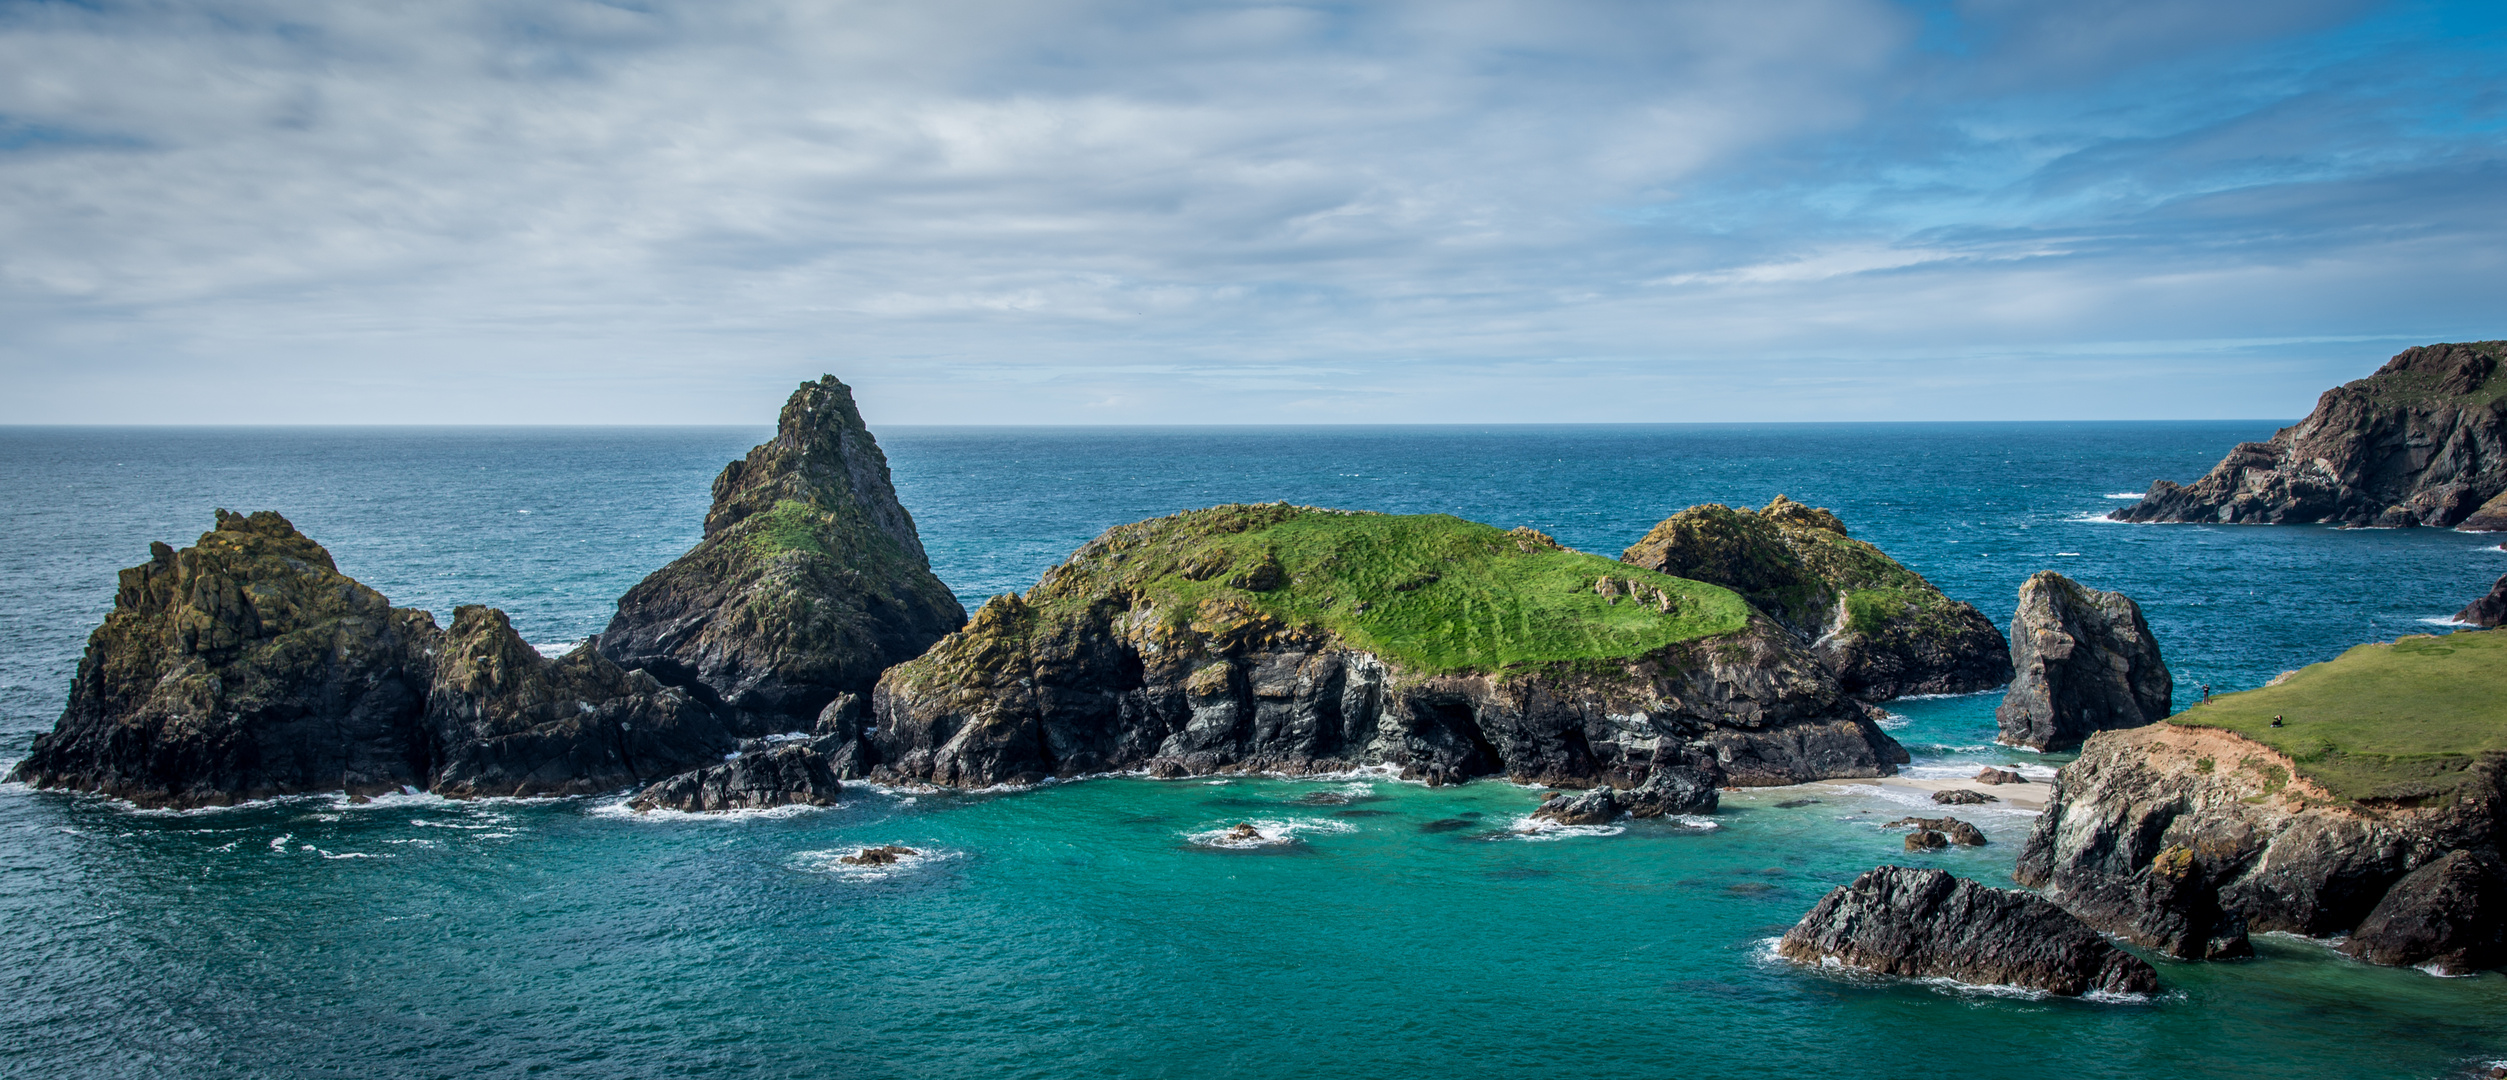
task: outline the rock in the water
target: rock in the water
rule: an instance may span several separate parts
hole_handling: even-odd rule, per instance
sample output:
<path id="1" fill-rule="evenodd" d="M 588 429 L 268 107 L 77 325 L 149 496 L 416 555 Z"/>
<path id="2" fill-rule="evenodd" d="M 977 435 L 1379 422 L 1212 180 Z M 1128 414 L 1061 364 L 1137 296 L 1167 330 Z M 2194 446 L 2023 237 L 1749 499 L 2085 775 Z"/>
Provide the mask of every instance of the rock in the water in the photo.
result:
<path id="1" fill-rule="evenodd" d="M 666 808 L 690 813 L 772 808 L 790 805 L 835 806 L 842 788 L 822 752 L 809 744 L 796 742 L 765 750 L 740 754 L 735 759 L 677 775 L 649 786 L 630 799 L 630 806 L 639 812 Z"/>
<path id="2" fill-rule="evenodd" d="M 1967 789 L 1947 789 L 1932 793 L 1931 800 L 1937 804 L 1948 805 L 1975 805 L 2000 801 L 1995 796 Z"/>
<path id="3" fill-rule="evenodd" d="M 897 845 L 882 845 L 863 849 L 855 854 L 841 856 L 837 862 L 847 865 L 862 865 L 873 866 L 892 865 L 904 857 L 920 854 L 914 849 Z"/>
<path id="4" fill-rule="evenodd" d="M 338 572 L 330 555 L 277 513 L 234 514 L 219 509 L 215 529 L 181 552 L 156 542 L 148 563 L 122 571 L 113 610 L 92 634 L 55 731 L 38 737 L 14 775 L 35 786 L 100 791 L 146 806 L 190 807 L 304 792 L 339 790 L 367 794 L 426 783 L 424 755 L 412 744 L 424 707 L 430 650 L 439 632 L 427 611 L 393 608 L 382 595 Z"/>
<path id="5" fill-rule="evenodd" d="M 1615 792 L 1616 801 L 1631 817 L 1644 818 L 1712 813 L 1718 808 L 1719 794 L 1710 776 L 1700 769 L 1666 765 L 1654 768 L 1644 783 L 1633 788 Z"/>
<path id="6" fill-rule="evenodd" d="M 1963 846 L 1983 846 L 1988 842 L 1983 833 L 1972 824 L 1950 817 L 1933 818 L 1909 817 L 1888 823 L 1888 827 L 1909 827 L 1936 833 L 1946 838 L 1947 842 Z M 1929 844 L 1925 846 L 1936 847 L 1940 844 Z"/>
<path id="7" fill-rule="evenodd" d="M 2507 622 L 2507 576 L 2502 576 L 2485 596 L 2476 600 L 2454 616 L 2457 621 L 2483 627 L 2497 627 Z"/>
<path id="8" fill-rule="evenodd" d="M 960 631 L 880 679 L 862 744 L 878 778 L 978 787 L 1137 768 L 1163 778 L 1245 770 L 1300 775 L 1387 764 L 1433 784 L 1499 774 L 1530 785 L 1633 788 L 1668 770 L 1687 770 L 1706 788 L 1890 774 L 1906 752 L 1877 727 L 1877 710 L 1842 693 L 1831 673 L 1794 638 L 1728 591 L 1565 550 L 1532 530 L 1502 530 L 1441 515 L 1393 516 L 1278 505 L 1218 507 L 1117 527 L 1084 546 L 1024 596 L 996 596 Z M 1492 606 L 1522 613 L 1500 625 L 1466 614 Z"/>
<path id="9" fill-rule="evenodd" d="M 1904 838 L 1904 849 L 1910 852 L 1915 852 L 1940 849 L 1948 846 L 1948 840 L 1942 833 L 1926 829 L 1913 832 Z"/>
<path id="10" fill-rule="evenodd" d="M 689 688 L 720 703 L 740 734 L 762 735 L 807 727 L 841 693 L 867 694 L 883 670 L 916 656 L 966 620 L 962 606 L 931 572 L 911 518 L 897 501 L 885 457 L 864 425 L 847 386 L 830 376 L 796 390 L 782 411 L 777 436 L 726 467 L 716 480 L 701 543 L 627 592 L 597 646 L 621 666 L 648 669 L 666 683 Z"/>
<path id="11" fill-rule="evenodd" d="M 2119 520 L 2139 522 L 2296 523 L 2328 522 L 2384 526 L 2507 527 L 2507 398 L 2501 395 L 2507 341 L 2420 346 L 2401 352 L 2371 376 L 2325 392 L 2309 416 L 2265 442 L 2240 444 L 2206 475 L 2188 487 L 2158 480 L 2140 502 L 2109 515 Z"/>
<path id="12" fill-rule="evenodd" d="M 1985 767 L 1973 778 L 1974 782 L 1990 785 L 2025 783 L 2025 778 L 2016 771 L 1990 767 Z"/>
<path id="13" fill-rule="evenodd" d="M 2137 604 L 2120 593 L 2087 589 L 2055 572 L 2033 574 L 2021 587 L 2018 608 L 2010 627 L 2010 647 L 2016 674 L 1996 714 L 2002 743 L 2042 750 L 2068 750 L 2094 731 L 2136 727 L 2163 719 L 2171 712 L 2172 678 Z"/>
<path id="14" fill-rule="evenodd" d="M 2462 521 L 2455 524 L 2456 529 L 2471 532 L 2494 532 L 2507 531 L 2507 491 L 2488 500 Z"/>
<path id="15" fill-rule="evenodd" d="M 1673 576 L 1705 581 L 1733 589 L 1810 646 L 1836 673 L 1846 692 L 1870 701 L 1921 693 L 1970 693 L 2003 685 L 2011 676 L 2009 648 L 1987 618 L 1970 605 L 1952 599 L 1866 541 L 1851 538 L 1835 514 L 1778 497 L 1759 512 L 1711 504 L 1689 508 L 1661 522 L 1622 555 L 1622 561 Z"/>
<path id="16" fill-rule="evenodd" d="M 2490 851 L 2456 850 L 2411 872 L 2393 885 L 2343 945 L 2343 951 L 2374 963 L 2395 966 L 2427 966 L 2441 975 L 2458 976 L 2507 962 L 2507 866 Z"/>
<path id="17" fill-rule="evenodd" d="M 1602 787 L 1586 791 L 1553 793 L 1532 813 L 1533 818 L 1568 825 L 1605 825 L 1617 816 L 1619 809 L 1611 789 Z"/>
<path id="18" fill-rule="evenodd" d="M 2057 906 L 2028 893 L 1992 888 L 1936 870 L 1882 866 L 1827 894 L 1778 944 L 1779 953 L 1800 963 L 1817 964 L 1833 961 L 1844 966 L 1903 977 L 1943 977 L 1971 984 L 2017 986 L 2070 997 L 2092 992 L 2147 994 L 2157 991 L 2156 973 L 2149 964 L 2118 948 Z"/>

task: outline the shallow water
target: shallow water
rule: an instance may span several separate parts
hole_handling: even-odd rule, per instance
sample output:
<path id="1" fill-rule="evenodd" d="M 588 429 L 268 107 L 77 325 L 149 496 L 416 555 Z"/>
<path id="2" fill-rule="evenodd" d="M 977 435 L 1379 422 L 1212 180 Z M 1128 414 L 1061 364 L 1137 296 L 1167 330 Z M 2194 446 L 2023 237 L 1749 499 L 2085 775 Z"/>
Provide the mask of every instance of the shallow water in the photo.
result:
<path id="1" fill-rule="evenodd" d="M 1971 808 L 1991 846 L 1911 856 L 1878 823 L 1930 804 L 1867 785 L 1734 793 L 1713 820 L 1517 833 L 1538 793 L 1493 781 L 1439 790 L 1360 776 L 1319 781 L 1098 779 L 1012 793 L 936 795 L 853 789 L 841 808 L 712 819 L 623 813 L 615 799 L 457 804 L 419 796 L 352 807 L 330 797 L 188 814 L 138 813 L 105 800 L 0 787 L 0 1033 L 10 1074 L 127 1076 L 1516 1076 L 1557 1071 L 1720 1076 L 2447 1076 L 2507 1053 L 2507 981 L 2366 968 L 2311 942 L 2268 938 L 2250 963 L 2160 966 L 2167 993 L 2142 1004 L 2055 1001 L 1806 971 L 1767 958 L 1764 945 L 1830 887 L 1877 863 L 1919 861 L 2002 884 L 2029 818 L 2007 808 Z M 1614 553 L 1668 511 L 1699 501 L 1762 503 L 1778 491 L 1820 505 L 2001 623 L 2025 574 L 2050 567 L 2142 600 L 2188 700 L 2199 682 L 2238 689 L 2359 642 L 2425 630 L 2507 571 L 2507 554 L 2452 533 L 2127 526 L 2082 521 L 2157 476 L 2185 481 L 2271 423 L 1115 432 L 906 429 L 880 433 L 940 573 L 969 601 L 1020 587 L 1103 526 L 1215 501 L 1276 499 L 1533 525 L 1583 549 Z M 599 629 L 616 594 L 695 539 L 711 473 L 763 431 L 18 431 L 0 431 L 0 758 L 13 758 L 56 717 L 83 636 L 110 603 L 113 569 L 143 561 L 147 539 L 189 542 L 215 507 L 281 509 L 333 550 L 343 568 L 406 605 L 500 604 L 534 642 L 559 643 Z M 1990 747 L 1992 695 L 1892 703 L 1921 776 L 2060 762 Z M 923 852 L 894 867 L 843 867 L 835 857 L 884 842 Z M 1232 848 L 1210 842 L 1240 821 L 1291 841 Z"/>

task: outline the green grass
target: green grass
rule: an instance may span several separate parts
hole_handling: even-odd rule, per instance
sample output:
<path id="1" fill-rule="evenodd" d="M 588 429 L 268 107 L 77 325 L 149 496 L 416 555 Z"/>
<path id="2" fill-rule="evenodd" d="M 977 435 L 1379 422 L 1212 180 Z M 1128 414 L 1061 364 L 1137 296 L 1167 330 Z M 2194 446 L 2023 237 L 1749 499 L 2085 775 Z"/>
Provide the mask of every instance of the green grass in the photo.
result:
<path id="1" fill-rule="evenodd" d="M 829 516 L 806 503 L 789 499 L 778 500 L 770 510 L 753 515 L 734 526 L 740 533 L 740 540 L 752 554 L 767 558 L 785 551 L 799 550 L 823 555 L 828 553 L 820 533 L 829 526 Z"/>
<path id="2" fill-rule="evenodd" d="M 2364 390 L 2379 404 L 2399 407 L 2422 406 L 2450 403 L 2468 407 L 2486 407 L 2507 399 L 2507 363 L 2500 370 L 2468 393 L 2450 394 L 2442 392 L 2440 376 L 2427 372 L 2413 371 L 2377 374 L 2348 384 L 2349 388 Z M 2461 343 L 2460 347 L 2480 355 L 2507 360 L 2507 341 Z"/>
<path id="3" fill-rule="evenodd" d="M 2170 718 L 2173 724 L 2226 729 L 2268 745 L 2293 758 L 2302 774 L 2343 798 L 2417 803 L 2446 797 L 2463 783 L 2479 754 L 2507 751 L 2507 629 L 2403 638 L 2397 642 L 2357 646 L 2334 660 L 2307 667 L 2273 686 L 2219 697 Z M 2269 726 L 2275 714 L 2285 717 L 2285 727 Z"/>
<path id="4" fill-rule="evenodd" d="M 1273 621 L 1289 628 L 1318 628 L 1418 672 L 1495 671 L 1515 666 L 1638 656 L 1675 643 L 1734 633 L 1746 625 L 1750 610 L 1737 593 L 1567 549 L 1531 530 L 1506 531 L 1446 515 L 1399 516 L 1274 506 L 1220 506 L 1121 527 L 1079 551 L 1028 595 L 1028 603 L 1044 616 L 1067 618 L 1112 599 L 1138 609 L 1144 599 L 1170 627 L 1224 635 L 1233 626 Z M 1614 581 L 1610 596 L 1595 589 L 1602 577 Z"/>

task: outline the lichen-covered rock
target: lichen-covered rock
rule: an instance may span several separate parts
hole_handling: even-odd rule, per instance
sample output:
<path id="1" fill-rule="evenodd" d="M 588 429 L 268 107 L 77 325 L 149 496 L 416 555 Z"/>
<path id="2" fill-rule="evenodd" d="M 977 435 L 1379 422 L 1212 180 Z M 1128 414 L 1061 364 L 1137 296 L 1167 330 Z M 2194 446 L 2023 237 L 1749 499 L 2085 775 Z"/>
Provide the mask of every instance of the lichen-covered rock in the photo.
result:
<path id="1" fill-rule="evenodd" d="M 842 788 L 824 753 L 810 743 L 796 742 L 741 754 L 734 759 L 677 775 L 650 785 L 632 797 L 629 804 L 636 812 L 667 809 L 693 813 L 772 808 L 791 805 L 835 806 Z"/>
<path id="2" fill-rule="evenodd" d="M 2325 392 L 2308 417 L 2265 442 L 2240 444 L 2206 475 L 2187 487 L 2158 480 L 2140 502 L 2109 515 L 2124 522 L 2329 523 L 2385 526 L 2454 526 L 2473 518 L 2475 527 L 2496 528 L 2507 522 L 2507 505 L 2488 507 L 2507 493 L 2507 375 L 2500 371 L 2507 341 L 2419 346 L 2398 354 L 2371 376 Z"/>
<path id="3" fill-rule="evenodd" d="M 1931 801 L 1943 805 L 1977 805 L 2000 801 L 1995 796 L 1967 789 L 1944 789 L 1932 793 Z"/>
<path id="4" fill-rule="evenodd" d="M 831 376 L 801 386 L 784 406 L 775 438 L 728 465 L 716 480 L 701 543 L 628 591 L 597 647 L 623 667 L 649 669 L 666 684 L 687 687 L 724 707 L 728 721 L 743 734 L 762 735 L 805 728 L 839 693 L 866 694 L 884 669 L 920 654 L 965 621 L 963 608 L 929 568 L 911 518 L 896 499 L 885 457 L 862 422 L 848 387 Z"/>
<path id="5" fill-rule="evenodd" d="M 994 597 L 962 630 L 880 679 L 864 744 L 878 777 L 971 787 L 1129 769 L 1170 776 L 1249 770 L 1299 774 L 1387 764 L 1434 783 L 1491 775 L 1558 787 L 1638 787 L 1662 768 L 1687 769 L 1715 784 L 1775 784 L 1890 773 L 1905 752 L 1876 727 L 1876 711 L 1842 694 L 1833 676 L 1792 637 L 1728 591 L 1565 550 L 1530 529 L 1509 532 L 1440 515 L 1401 517 L 1275 505 L 1220 507 L 1119 527 L 1084 546 L 1025 596 Z"/>
<path id="6" fill-rule="evenodd" d="M 623 670 L 585 643 L 553 662 L 522 641 L 502 611 L 474 605 L 459 607 L 437 650 L 422 736 L 430 789 L 454 797 L 570 795 L 597 793 L 650 782 L 723 755 L 737 744 L 711 710 L 684 690 L 664 687 L 645 672 Z"/>
<path id="7" fill-rule="evenodd" d="M 412 752 L 428 679 L 428 651 L 439 633 L 428 612 L 393 608 L 383 596 L 339 572 L 329 554 L 276 512 L 236 515 L 220 509 L 214 529 L 180 552 L 156 542 L 149 563 L 122 571 L 114 608 L 90 639 L 57 729 L 39 737 L 14 775 L 35 786 L 100 791 L 146 806 L 199 806 L 310 791 L 374 792 L 424 782 L 424 761 Z"/>
<path id="8" fill-rule="evenodd" d="M 2089 589 L 2047 570 L 2024 581 L 2010 629 L 2010 651 L 2016 673 L 1996 713 L 2002 743 L 2042 750 L 2067 750 L 2095 731 L 2135 727 L 2161 720 L 2171 712 L 2173 681 L 2137 604 L 2123 594 Z"/>
<path id="9" fill-rule="evenodd" d="M 2183 959 L 2246 956 L 2248 932 L 2283 931 L 2319 937 L 2350 932 L 2368 919 L 2399 880 L 2457 850 L 2497 851 L 2497 818 L 2507 803 L 2500 755 L 2485 755 L 2445 798 L 2392 801 L 2340 799 L 2300 774 L 2296 763 L 2268 746 L 2229 732 L 2168 723 L 2092 735 L 2057 777 L 2054 793 L 2020 855 L 2014 876 L 2094 926 Z"/>
<path id="10" fill-rule="evenodd" d="M 1988 619 L 1969 604 L 1953 600 L 1871 544 L 1849 536 L 1843 523 L 1828 510 L 1809 507 L 1779 495 L 1763 510 L 1734 509 L 1716 503 L 1692 507 L 1664 520 L 1622 555 L 1623 561 L 1661 573 L 1730 587 L 1806 643 L 1834 670 L 1845 691 L 1869 701 L 1912 694 L 1977 692 L 2002 685 L 2012 674 L 2007 645 Z"/>
<path id="11" fill-rule="evenodd" d="M 1901 977 L 1939 977 L 1977 985 L 2018 986 L 2070 997 L 2088 993 L 2147 994 L 2157 991 L 2156 973 L 2149 964 L 2114 946 L 2079 920 L 2044 899 L 2022 892 L 1992 888 L 1937 870 L 1882 866 L 1829 893 L 1778 942 L 1778 953 L 1803 964 L 1827 963 Z"/>
<path id="12" fill-rule="evenodd" d="M 2456 850 L 2411 872 L 2395 883 L 2344 943 L 2342 951 L 2371 962 L 2391 966 L 2426 966 L 2440 975 L 2459 976 L 2507 962 L 2507 867 L 2494 851 Z"/>
<path id="13" fill-rule="evenodd" d="M 2453 617 L 2458 621 L 2476 626 L 2493 628 L 2507 623 L 2507 576 L 2502 576 L 2487 594 L 2468 605 Z"/>

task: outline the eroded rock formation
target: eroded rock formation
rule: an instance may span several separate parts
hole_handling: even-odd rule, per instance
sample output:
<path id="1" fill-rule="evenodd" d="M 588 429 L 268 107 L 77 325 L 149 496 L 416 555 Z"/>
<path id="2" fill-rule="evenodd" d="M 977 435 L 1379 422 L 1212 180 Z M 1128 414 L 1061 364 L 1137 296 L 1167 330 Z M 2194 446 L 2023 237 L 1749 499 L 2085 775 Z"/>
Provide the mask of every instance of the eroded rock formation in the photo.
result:
<path id="1" fill-rule="evenodd" d="M 825 755 L 810 744 L 795 742 L 744 753 L 729 761 L 684 773 L 648 786 L 630 799 L 630 806 L 639 812 L 661 809 L 701 812 L 772 808 L 790 805 L 835 806 L 842 788 Z"/>
<path id="2" fill-rule="evenodd" d="M 2386 526 L 2456 526 L 2476 517 L 2471 527 L 2496 529 L 2507 523 L 2507 376 L 2500 372 L 2507 341 L 2419 346 L 2398 354 L 2371 376 L 2325 392 L 2309 416 L 2266 441 L 2241 444 L 2191 486 L 2158 480 L 2140 502 L 2109 515 L 2124 522 L 2327 523 Z"/>
<path id="3" fill-rule="evenodd" d="M 2507 576 L 2502 576 L 2486 595 L 2472 602 L 2454 616 L 2457 621 L 2485 628 L 2493 628 L 2507 623 Z"/>
<path id="4" fill-rule="evenodd" d="M 1831 892 L 1778 941 L 1777 952 L 1800 963 L 1829 963 L 1901 977 L 1940 977 L 1977 985 L 2018 986 L 2071 997 L 2087 993 L 2148 994 L 2157 991 L 2156 973 L 2149 964 L 2115 946 L 2061 908 L 2029 893 L 1988 887 L 1938 870 L 1882 866 Z"/>
<path id="5" fill-rule="evenodd" d="M 1996 714 L 2002 743 L 2042 750 L 2067 750 L 2095 731 L 2135 727 L 2161 720 L 2171 712 L 2173 681 L 2137 604 L 2123 594 L 2087 589 L 2055 572 L 2039 572 L 2023 583 L 2010 631 L 2010 651 L 2016 673 Z"/>
<path id="6" fill-rule="evenodd" d="M 2004 684 L 2011 676 L 2010 654 L 2002 637 L 1975 607 L 1952 599 L 1871 544 L 1851 537 L 1835 514 L 1778 496 L 1763 510 L 1734 509 L 1716 503 L 1692 507 L 1664 520 L 1622 555 L 1623 561 L 1661 573 L 1730 587 L 1801 640 L 1833 669 L 1846 692 L 1871 701 L 1912 694 L 1977 692 Z"/>
<path id="7" fill-rule="evenodd" d="M 699 545 L 629 590 L 597 646 L 623 667 L 641 668 L 722 705 L 727 721 L 743 734 L 763 735 L 805 728 L 840 693 L 866 694 L 885 668 L 914 657 L 965 621 L 964 609 L 932 573 L 910 516 L 896 499 L 886 459 L 864 425 L 847 386 L 830 376 L 797 389 L 781 412 L 776 437 L 726 467 L 713 483 L 714 498 Z"/>

